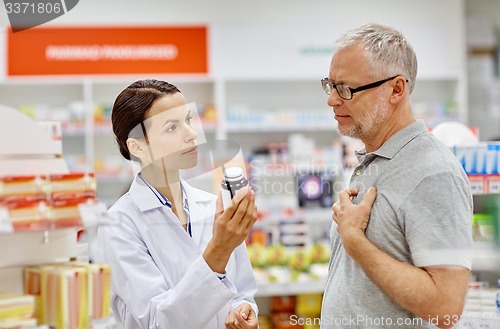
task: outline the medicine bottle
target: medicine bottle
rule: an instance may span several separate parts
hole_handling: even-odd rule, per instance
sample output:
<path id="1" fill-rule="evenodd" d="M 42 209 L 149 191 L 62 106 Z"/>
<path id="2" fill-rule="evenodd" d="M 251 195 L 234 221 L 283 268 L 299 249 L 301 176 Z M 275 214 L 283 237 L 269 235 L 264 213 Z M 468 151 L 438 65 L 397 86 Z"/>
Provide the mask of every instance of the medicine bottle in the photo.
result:
<path id="1" fill-rule="evenodd" d="M 243 176 L 243 170 L 239 167 L 229 167 L 224 170 L 224 178 L 221 183 L 221 188 L 222 200 L 224 209 L 226 209 L 232 205 L 232 199 L 238 190 L 247 186 L 249 181 Z"/>

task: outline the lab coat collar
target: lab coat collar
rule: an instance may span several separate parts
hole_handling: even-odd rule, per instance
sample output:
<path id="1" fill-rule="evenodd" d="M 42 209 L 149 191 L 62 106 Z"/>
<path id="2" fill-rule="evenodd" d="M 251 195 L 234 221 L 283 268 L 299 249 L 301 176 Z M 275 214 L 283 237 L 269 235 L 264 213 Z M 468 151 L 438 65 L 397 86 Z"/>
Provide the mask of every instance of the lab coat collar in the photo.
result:
<path id="1" fill-rule="evenodd" d="M 129 190 L 129 194 L 134 202 L 142 212 L 165 206 L 160 202 L 155 194 L 138 175 L 136 175 Z M 181 183 L 184 189 L 191 210 L 191 204 L 199 202 L 211 202 L 215 200 L 216 196 L 210 193 L 200 190 L 189 185 L 186 181 L 181 179 Z"/>

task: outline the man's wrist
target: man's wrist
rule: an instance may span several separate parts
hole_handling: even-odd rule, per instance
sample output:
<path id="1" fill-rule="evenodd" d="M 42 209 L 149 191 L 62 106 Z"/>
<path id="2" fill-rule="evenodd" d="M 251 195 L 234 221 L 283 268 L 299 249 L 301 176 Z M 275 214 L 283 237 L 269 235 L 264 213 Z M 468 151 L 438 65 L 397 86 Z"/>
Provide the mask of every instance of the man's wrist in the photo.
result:
<path id="1" fill-rule="evenodd" d="M 344 248 L 351 257 L 353 257 L 355 253 L 356 250 L 360 248 L 367 239 L 365 232 L 360 229 L 350 229 L 352 230 L 347 230 L 343 232 L 342 231 L 341 237 Z"/>

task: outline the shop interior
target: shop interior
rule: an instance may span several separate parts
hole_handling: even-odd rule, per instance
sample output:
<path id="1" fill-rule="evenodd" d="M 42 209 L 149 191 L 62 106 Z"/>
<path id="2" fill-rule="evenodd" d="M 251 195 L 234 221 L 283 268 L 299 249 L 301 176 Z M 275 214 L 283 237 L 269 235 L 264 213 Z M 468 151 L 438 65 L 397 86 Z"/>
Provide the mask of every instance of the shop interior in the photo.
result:
<path id="1" fill-rule="evenodd" d="M 0 147 L 0 319 L 20 318 L 14 328 L 66 328 L 56 305 L 43 305 L 49 293 L 36 285 L 40 277 L 55 275 L 54 263 L 64 263 L 52 280 L 79 272 L 92 294 L 74 289 L 80 304 L 76 328 L 120 328 L 109 309 L 109 267 L 92 261 L 92 240 L 99 225 L 119 225 L 119 218 L 107 215 L 106 210 L 128 190 L 138 167 L 121 157 L 111 127 L 111 110 L 117 94 L 132 82 L 145 78 L 156 78 L 176 84 L 192 107 L 200 140 L 210 152 L 200 153 L 198 165 L 182 174 L 191 185 L 216 194 L 220 190 L 221 167 L 213 164 L 235 158 L 245 169 L 245 175 L 256 194 L 259 217 L 246 242 L 258 287 L 257 298 L 260 329 L 319 328 L 319 323 L 290 324 L 290 314 L 309 320 L 320 317 L 322 295 L 326 282 L 330 252 L 331 205 L 348 183 L 357 161 L 353 152 L 361 147 L 360 141 L 340 136 L 320 82 L 328 73 L 333 42 L 342 32 L 371 21 L 400 28 L 414 46 L 420 66 L 412 99 L 413 113 L 456 153 L 469 177 L 474 200 L 473 235 L 475 245 L 471 279 L 464 314 L 456 328 L 500 328 L 500 308 L 497 303 L 500 286 L 500 0 L 454 0 L 405 2 L 390 0 L 335 1 L 319 0 L 312 2 L 284 1 L 177 1 L 85 0 L 48 23 L 12 34 L 6 11 L 0 13 L 0 128 L 6 146 Z M 158 72 L 145 65 L 118 65 L 116 70 L 94 63 L 72 67 L 63 50 L 45 54 L 46 63 L 30 59 L 30 46 L 51 33 L 27 34 L 47 27 L 66 35 L 69 44 L 90 43 L 95 32 L 126 28 L 120 42 L 135 42 L 152 30 L 181 31 L 185 28 L 195 28 L 203 37 L 199 40 L 189 35 L 177 42 L 195 44 L 186 65 Z M 12 194 L 34 195 L 40 192 L 52 195 L 49 204 L 38 200 L 8 208 L 5 201 Z M 54 301 L 59 306 L 76 296 L 69 293 Z M 51 207 L 43 216 L 39 207 Z"/>

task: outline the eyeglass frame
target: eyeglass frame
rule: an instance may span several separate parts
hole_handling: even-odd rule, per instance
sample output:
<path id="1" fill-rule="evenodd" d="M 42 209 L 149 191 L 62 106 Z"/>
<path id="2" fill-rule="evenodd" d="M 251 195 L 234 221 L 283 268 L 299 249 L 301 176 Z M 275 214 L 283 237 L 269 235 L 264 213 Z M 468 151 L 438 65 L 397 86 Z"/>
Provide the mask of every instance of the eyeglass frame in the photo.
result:
<path id="1" fill-rule="evenodd" d="M 330 81 L 329 81 L 328 77 L 321 79 L 322 88 L 327 95 L 331 95 L 331 90 L 335 89 L 340 97 L 345 100 L 351 100 L 353 97 L 354 93 L 365 90 L 374 88 L 379 86 L 386 82 L 387 82 L 394 79 L 401 75 L 397 75 L 392 77 L 384 79 L 355 88 L 352 88 L 348 86 L 336 84 Z M 350 98 L 347 98 L 342 96 L 337 88 L 337 86 L 342 86 L 346 88 L 350 91 Z M 326 85 L 330 87 L 330 90 L 326 89 Z M 405 82 L 408 82 L 407 78 Z"/>

